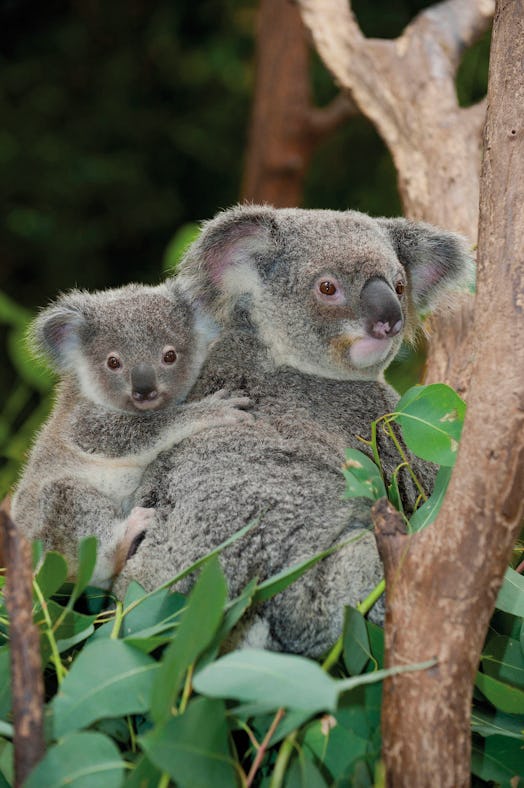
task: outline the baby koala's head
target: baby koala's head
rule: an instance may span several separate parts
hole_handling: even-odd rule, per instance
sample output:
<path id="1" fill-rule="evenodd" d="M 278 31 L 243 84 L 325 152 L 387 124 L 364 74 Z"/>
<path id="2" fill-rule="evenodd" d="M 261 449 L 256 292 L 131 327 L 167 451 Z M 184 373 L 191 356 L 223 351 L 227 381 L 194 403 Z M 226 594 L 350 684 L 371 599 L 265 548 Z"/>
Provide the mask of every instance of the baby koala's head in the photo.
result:
<path id="1" fill-rule="evenodd" d="M 150 287 L 133 284 L 121 288 L 91 293 L 78 290 L 67 292 L 41 312 L 32 325 L 31 342 L 51 363 L 54 369 L 62 376 L 74 376 L 83 395 L 94 403 L 113 410 L 134 413 L 161 408 L 184 400 L 195 382 L 210 345 L 218 335 L 216 325 L 178 289 L 175 280 L 168 285 Z"/>

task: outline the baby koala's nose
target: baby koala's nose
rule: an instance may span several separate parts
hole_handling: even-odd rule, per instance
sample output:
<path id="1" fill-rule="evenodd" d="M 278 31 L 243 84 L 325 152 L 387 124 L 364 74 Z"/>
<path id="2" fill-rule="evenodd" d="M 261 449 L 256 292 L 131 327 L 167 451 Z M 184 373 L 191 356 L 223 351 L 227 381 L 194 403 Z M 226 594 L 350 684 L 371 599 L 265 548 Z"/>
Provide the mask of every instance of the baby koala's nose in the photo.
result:
<path id="1" fill-rule="evenodd" d="M 151 364 L 141 363 L 132 368 L 131 373 L 132 396 L 134 400 L 141 402 L 146 400 L 151 401 L 157 398 L 158 394 L 155 370 Z"/>

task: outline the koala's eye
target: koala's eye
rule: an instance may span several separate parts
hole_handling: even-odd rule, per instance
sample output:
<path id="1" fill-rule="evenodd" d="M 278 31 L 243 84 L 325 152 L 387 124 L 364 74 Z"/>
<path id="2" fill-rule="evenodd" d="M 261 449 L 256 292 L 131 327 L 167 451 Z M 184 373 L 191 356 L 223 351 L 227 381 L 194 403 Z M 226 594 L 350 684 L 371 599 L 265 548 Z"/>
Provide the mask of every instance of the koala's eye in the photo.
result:
<path id="1" fill-rule="evenodd" d="M 324 280 L 319 283 L 318 288 L 320 292 L 324 295 L 328 296 L 332 296 L 336 294 L 337 288 L 333 282 L 329 280 Z"/>
<path id="2" fill-rule="evenodd" d="M 163 355 L 163 362 L 166 364 L 172 364 L 176 361 L 177 357 L 177 355 L 174 349 L 172 348 L 168 348 L 164 350 Z"/>
<path id="3" fill-rule="evenodd" d="M 119 358 L 115 355 L 109 355 L 106 362 L 109 369 L 113 370 L 117 370 L 121 367 L 121 363 Z"/>
<path id="4" fill-rule="evenodd" d="M 395 291 L 397 295 L 401 295 L 404 293 L 405 289 L 405 284 L 400 279 L 395 285 Z"/>

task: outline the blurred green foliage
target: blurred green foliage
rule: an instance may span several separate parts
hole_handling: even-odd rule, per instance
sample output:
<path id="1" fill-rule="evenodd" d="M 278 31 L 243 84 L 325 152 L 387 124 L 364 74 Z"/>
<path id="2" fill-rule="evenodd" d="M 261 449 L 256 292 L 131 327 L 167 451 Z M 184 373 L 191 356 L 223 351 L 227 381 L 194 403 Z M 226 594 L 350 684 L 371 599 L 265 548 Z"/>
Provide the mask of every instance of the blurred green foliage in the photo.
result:
<path id="1" fill-rule="evenodd" d="M 0 292 L 6 295 L 0 302 L 0 454 L 9 458 L 9 478 L 24 449 L 30 432 L 48 408 L 49 379 L 45 384 L 30 379 L 33 362 L 29 361 L 21 339 L 30 314 L 61 290 L 75 286 L 93 288 L 119 285 L 131 280 L 158 281 L 174 264 L 194 231 L 195 224 L 238 200 L 254 73 L 253 55 L 257 0 L 156 1 L 50 0 L 46 5 L 33 0 L 0 0 Z M 326 208 L 355 208 L 375 214 L 395 215 L 401 211 L 392 161 L 377 133 L 364 118 L 355 118 L 324 142 L 315 155 L 305 186 L 304 206 Z M 366 35 L 394 37 L 428 1 L 422 0 L 355 0 L 353 7 Z M 489 35 L 465 55 L 459 74 L 458 96 L 465 106 L 481 96 L 486 88 Z M 326 104 L 338 90 L 317 57 L 312 55 L 311 78 L 318 105 Z M 408 387 L 414 378 L 400 371 L 400 388 Z"/>

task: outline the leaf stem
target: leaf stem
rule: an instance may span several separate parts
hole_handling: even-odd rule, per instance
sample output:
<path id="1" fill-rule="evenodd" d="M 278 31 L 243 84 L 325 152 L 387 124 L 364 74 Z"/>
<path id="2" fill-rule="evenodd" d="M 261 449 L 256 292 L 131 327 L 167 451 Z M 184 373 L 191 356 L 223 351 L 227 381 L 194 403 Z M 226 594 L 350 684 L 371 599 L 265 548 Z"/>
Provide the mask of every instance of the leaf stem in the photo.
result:
<path id="1" fill-rule="evenodd" d="M 181 700 L 178 713 L 182 715 L 185 711 L 188 702 L 192 692 L 192 681 L 194 670 L 194 663 L 189 666 L 187 672 L 186 677 Z"/>
<path id="2" fill-rule="evenodd" d="M 296 729 L 285 738 L 279 750 L 271 778 L 269 788 L 280 788 L 283 784 L 286 770 L 295 745 L 298 732 Z"/>
<path id="3" fill-rule="evenodd" d="M 260 766 L 265 754 L 270 741 L 275 731 L 285 714 L 285 709 L 281 707 L 277 711 L 273 720 L 258 750 L 248 774 L 246 784 L 247 788 L 251 786 L 257 771 Z"/>
<path id="4" fill-rule="evenodd" d="M 427 496 L 418 478 L 414 472 L 402 447 L 395 434 L 391 424 L 392 418 L 384 422 L 384 428 L 394 444 L 402 460 L 409 472 L 417 489 L 426 502 Z"/>
<path id="5" fill-rule="evenodd" d="M 118 601 L 116 603 L 114 623 L 110 637 L 110 639 L 119 639 L 120 631 L 123 619 L 123 607 L 122 602 Z"/>
<path id="6" fill-rule="evenodd" d="M 60 685 L 67 674 L 67 671 L 61 660 L 53 630 L 53 626 L 46 602 L 43 596 L 40 588 L 37 582 L 33 579 L 33 587 L 41 607 L 42 612 L 47 626 L 45 633 L 48 639 L 51 648 L 52 658 L 56 673 L 58 684 Z"/>

